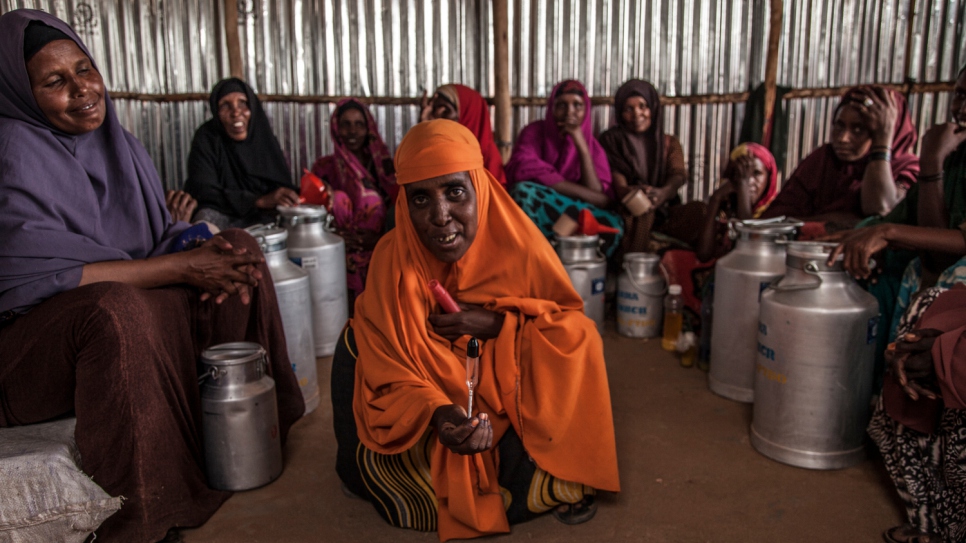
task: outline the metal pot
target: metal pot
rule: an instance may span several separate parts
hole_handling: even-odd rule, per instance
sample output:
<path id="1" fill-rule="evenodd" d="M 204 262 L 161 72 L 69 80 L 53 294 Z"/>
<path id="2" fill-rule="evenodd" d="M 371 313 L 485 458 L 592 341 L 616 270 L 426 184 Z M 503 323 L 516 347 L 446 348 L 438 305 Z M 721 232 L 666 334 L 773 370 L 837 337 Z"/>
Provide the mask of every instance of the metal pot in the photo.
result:
<path id="1" fill-rule="evenodd" d="M 784 463 L 811 469 L 838 469 L 854 464 L 864 457 L 865 430 L 869 419 L 873 380 L 874 354 L 879 318 L 879 308 L 875 297 L 865 291 L 844 271 L 841 258 L 831 266 L 827 265 L 828 254 L 835 243 L 789 243 L 786 275 L 763 293 L 757 344 L 757 361 L 755 377 L 755 400 L 750 433 L 752 446 L 764 455 Z"/>
<path id="2" fill-rule="evenodd" d="M 709 388 L 718 395 L 741 402 L 752 402 L 754 398 L 753 388 L 759 303 L 760 294 L 771 282 L 779 278 L 785 271 L 785 246 L 779 243 L 792 237 L 802 222 L 779 222 L 733 221 L 732 225 L 738 236 L 733 250 L 718 260 L 715 266 L 715 285 L 713 299 L 714 313 L 719 316 L 721 325 L 713 327 L 711 333 L 710 369 L 708 379 Z"/>
<path id="3" fill-rule="evenodd" d="M 277 208 L 279 225 L 288 230 L 288 256 L 291 261 L 308 273 L 311 290 L 312 313 L 315 354 L 319 357 L 331 356 L 349 315 L 346 275 L 346 253 L 344 239 L 327 229 L 332 219 L 323 206 L 301 205 L 295 207 L 281 206 Z"/>
<path id="4" fill-rule="evenodd" d="M 265 350 L 258 344 L 243 342 L 215 346 L 202 352 L 201 361 L 205 371 L 200 388 L 202 407 L 202 427 L 208 483 L 212 488 L 234 491 L 256 488 L 269 483 L 279 476 L 283 468 L 276 399 L 275 382 L 266 374 L 267 358 Z"/>
<path id="5" fill-rule="evenodd" d="M 666 292 L 666 283 L 660 269 L 660 256 L 650 253 L 626 253 L 623 258 L 622 271 L 618 279 L 617 302 L 617 332 L 627 337 L 640 338 L 656 337 L 662 333 L 663 301 Z"/>

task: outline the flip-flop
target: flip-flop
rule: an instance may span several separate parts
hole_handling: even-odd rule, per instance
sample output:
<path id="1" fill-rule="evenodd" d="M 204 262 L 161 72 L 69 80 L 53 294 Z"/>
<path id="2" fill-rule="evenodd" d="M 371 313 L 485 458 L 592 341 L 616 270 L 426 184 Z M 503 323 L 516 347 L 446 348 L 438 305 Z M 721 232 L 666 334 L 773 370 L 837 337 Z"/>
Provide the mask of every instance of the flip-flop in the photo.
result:
<path id="1" fill-rule="evenodd" d="M 907 524 L 893 527 L 883 532 L 882 537 L 888 543 L 940 543 L 941 539 L 937 535 L 920 532 L 907 533 L 913 529 L 911 525 Z"/>
<path id="2" fill-rule="evenodd" d="M 581 501 L 573 504 L 562 504 L 567 506 L 567 510 L 563 512 L 556 508 L 553 509 L 553 516 L 559 521 L 565 524 L 572 525 L 580 524 L 591 520 L 595 515 L 597 511 L 597 505 L 594 495 L 585 495 Z"/>

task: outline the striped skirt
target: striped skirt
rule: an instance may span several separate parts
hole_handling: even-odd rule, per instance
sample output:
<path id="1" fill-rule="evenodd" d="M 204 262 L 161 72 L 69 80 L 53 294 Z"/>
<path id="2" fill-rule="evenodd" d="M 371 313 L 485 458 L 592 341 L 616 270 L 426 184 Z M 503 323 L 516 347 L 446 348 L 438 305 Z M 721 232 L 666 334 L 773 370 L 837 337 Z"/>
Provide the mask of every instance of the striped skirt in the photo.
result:
<path id="1" fill-rule="evenodd" d="M 429 429 L 415 446 L 400 454 L 387 455 L 368 450 L 358 439 L 352 407 L 355 367 L 357 352 L 352 329 L 347 326 L 334 354 L 331 380 L 334 424 L 338 446 L 336 470 L 345 487 L 354 494 L 371 502 L 380 516 L 393 526 L 423 531 L 436 531 L 438 506 L 432 485 L 430 463 L 434 447 L 439 445 L 435 431 Z M 511 427 L 498 444 L 499 464 L 498 478 L 509 523 L 513 524 L 529 520 L 561 504 L 578 502 L 586 495 L 595 494 L 594 488 L 556 478 L 535 465 L 524 449 L 522 442 Z"/>

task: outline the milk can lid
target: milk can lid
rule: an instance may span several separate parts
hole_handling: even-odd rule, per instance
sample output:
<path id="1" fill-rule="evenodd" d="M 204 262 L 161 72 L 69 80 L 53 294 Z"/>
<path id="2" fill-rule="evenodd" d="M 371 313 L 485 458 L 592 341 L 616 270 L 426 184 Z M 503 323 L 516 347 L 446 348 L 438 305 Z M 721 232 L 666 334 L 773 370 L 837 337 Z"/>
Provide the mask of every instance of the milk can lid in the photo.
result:
<path id="1" fill-rule="evenodd" d="M 559 244 L 570 246 L 578 246 L 597 247 L 599 240 L 599 234 L 585 235 L 579 235 L 565 236 L 555 236 L 555 237 Z"/>
<path id="2" fill-rule="evenodd" d="M 325 207 L 320 205 L 306 204 L 301 204 L 297 206 L 285 206 L 281 205 L 276 207 L 276 211 L 283 217 L 298 217 L 301 219 L 316 218 L 323 219 L 328 213 Z"/>
<path id="3" fill-rule="evenodd" d="M 264 253 L 269 253 L 286 249 L 288 234 L 286 230 L 274 225 L 270 224 L 268 225 L 257 225 L 245 228 L 256 240 Z"/>
<path id="4" fill-rule="evenodd" d="M 259 344 L 251 342 L 233 342 L 217 345 L 209 348 L 203 351 L 201 356 L 203 364 L 219 366 L 229 366 L 242 364 L 246 364 L 265 357 L 265 351 Z"/>

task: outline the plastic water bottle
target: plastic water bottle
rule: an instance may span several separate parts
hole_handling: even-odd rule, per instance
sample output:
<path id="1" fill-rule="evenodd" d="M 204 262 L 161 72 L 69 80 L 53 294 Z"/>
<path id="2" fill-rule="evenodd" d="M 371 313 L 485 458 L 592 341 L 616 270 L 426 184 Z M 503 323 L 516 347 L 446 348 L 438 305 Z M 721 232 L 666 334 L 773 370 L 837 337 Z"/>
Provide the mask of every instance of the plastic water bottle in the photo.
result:
<path id="1" fill-rule="evenodd" d="M 678 340 L 682 331 L 683 317 L 683 298 L 681 297 L 682 287 L 677 284 L 671 284 L 668 289 L 668 294 L 665 298 L 664 303 L 664 319 L 662 343 L 662 349 L 669 351 L 676 351 Z"/>

